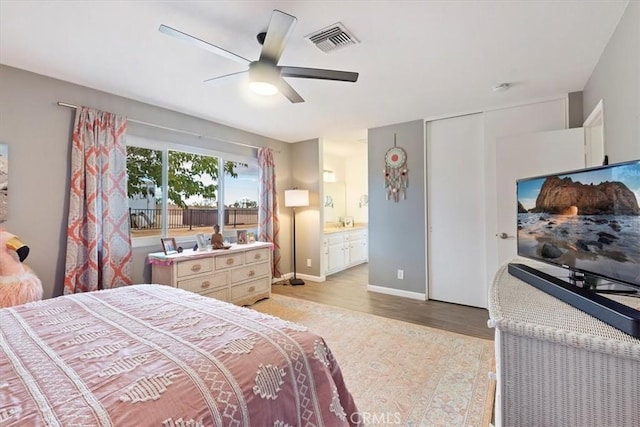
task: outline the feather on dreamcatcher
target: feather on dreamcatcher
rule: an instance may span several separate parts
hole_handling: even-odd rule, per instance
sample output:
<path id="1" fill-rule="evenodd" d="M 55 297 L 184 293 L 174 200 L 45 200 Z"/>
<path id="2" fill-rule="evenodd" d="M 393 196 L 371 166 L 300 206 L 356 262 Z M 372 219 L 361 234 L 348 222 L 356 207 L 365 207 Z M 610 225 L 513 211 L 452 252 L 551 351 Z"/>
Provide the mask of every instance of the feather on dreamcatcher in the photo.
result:
<path id="1" fill-rule="evenodd" d="M 407 160 L 407 155 L 404 149 L 396 146 L 396 134 L 394 134 L 394 146 L 388 150 L 385 155 L 385 167 L 384 171 L 385 177 L 386 200 L 392 199 L 396 202 L 400 200 L 400 195 L 402 195 L 403 200 L 406 200 L 406 189 L 408 186 L 408 169 L 406 164 Z"/>

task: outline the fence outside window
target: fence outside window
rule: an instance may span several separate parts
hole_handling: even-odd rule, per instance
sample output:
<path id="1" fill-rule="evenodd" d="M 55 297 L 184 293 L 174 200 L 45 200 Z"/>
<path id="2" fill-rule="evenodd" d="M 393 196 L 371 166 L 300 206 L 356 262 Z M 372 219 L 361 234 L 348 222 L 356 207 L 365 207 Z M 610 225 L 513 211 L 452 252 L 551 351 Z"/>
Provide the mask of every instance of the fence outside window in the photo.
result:
<path id="1" fill-rule="evenodd" d="M 167 230 L 183 229 L 190 230 L 201 227 L 209 227 L 218 224 L 218 209 L 188 208 L 190 209 L 168 209 L 167 218 Z M 129 218 L 131 230 L 151 230 L 155 229 L 160 230 L 162 226 L 162 209 L 137 209 L 129 208 L 130 213 Z M 258 225 L 258 208 L 238 208 L 230 207 L 224 209 L 224 226 L 234 228 Z"/>

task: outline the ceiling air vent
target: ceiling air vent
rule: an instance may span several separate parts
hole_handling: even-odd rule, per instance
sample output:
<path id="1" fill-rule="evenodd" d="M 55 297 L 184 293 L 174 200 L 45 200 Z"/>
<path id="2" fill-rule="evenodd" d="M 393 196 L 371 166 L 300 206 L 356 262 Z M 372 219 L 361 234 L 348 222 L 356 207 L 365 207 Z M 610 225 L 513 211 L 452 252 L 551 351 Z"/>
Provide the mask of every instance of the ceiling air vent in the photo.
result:
<path id="1" fill-rule="evenodd" d="M 359 41 L 346 29 L 342 23 L 339 22 L 306 36 L 306 38 L 316 45 L 319 49 L 326 53 L 329 53 L 333 51 L 350 45 L 359 43 Z"/>

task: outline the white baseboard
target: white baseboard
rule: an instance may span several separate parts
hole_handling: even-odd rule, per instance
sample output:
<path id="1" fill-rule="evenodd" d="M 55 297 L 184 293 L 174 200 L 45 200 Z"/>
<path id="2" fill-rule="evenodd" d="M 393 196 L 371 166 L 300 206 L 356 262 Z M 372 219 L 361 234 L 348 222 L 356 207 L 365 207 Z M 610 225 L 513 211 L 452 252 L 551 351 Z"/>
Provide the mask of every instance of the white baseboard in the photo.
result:
<path id="1" fill-rule="evenodd" d="M 373 292 L 403 297 L 417 300 L 426 301 L 426 293 L 420 293 L 409 291 L 401 290 L 390 288 L 371 285 L 367 285 L 367 290 Z"/>
<path id="2" fill-rule="evenodd" d="M 326 276 L 315 276 L 297 273 L 296 277 L 301 279 L 304 280 L 314 282 L 322 282 L 326 281 Z M 274 278 L 272 279 L 272 283 L 279 282 L 277 281 L 287 280 L 293 277 L 293 273 L 291 272 L 289 273 L 282 274 L 280 278 Z"/>

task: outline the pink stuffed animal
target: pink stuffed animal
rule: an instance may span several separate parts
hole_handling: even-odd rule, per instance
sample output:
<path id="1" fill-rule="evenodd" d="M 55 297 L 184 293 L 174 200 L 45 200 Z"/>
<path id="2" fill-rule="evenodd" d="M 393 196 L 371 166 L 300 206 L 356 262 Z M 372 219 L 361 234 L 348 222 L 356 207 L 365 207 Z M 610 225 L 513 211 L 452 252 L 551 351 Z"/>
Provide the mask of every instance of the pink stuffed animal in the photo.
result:
<path id="1" fill-rule="evenodd" d="M 42 299 L 43 292 L 42 285 L 40 280 L 29 267 L 22 263 L 29 253 L 29 248 L 14 235 L 4 230 L 0 229 L 0 307 L 8 307 Z"/>

